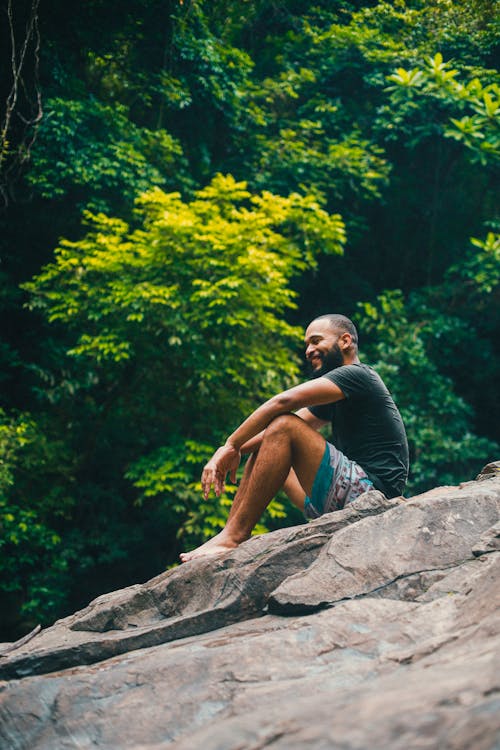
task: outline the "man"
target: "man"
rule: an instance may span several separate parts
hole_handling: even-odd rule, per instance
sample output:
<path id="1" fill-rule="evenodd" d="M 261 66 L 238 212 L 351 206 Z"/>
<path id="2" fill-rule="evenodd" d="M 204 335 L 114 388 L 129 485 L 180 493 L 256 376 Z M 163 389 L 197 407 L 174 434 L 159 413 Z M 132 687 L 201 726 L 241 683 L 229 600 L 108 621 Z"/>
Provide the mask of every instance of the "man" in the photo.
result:
<path id="1" fill-rule="evenodd" d="M 191 552 L 180 554 L 183 562 L 205 555 L 218 555 L 234 548 L 247 539 L 268 504 L 280 489 L 284 488 L 291 500 L 310 518 L 342 508 L 365 491 L 376 488 L 390 498 L 402 493 L 408 475 L 408 446 L 403 422 L 389 391 L 374 370 L 359 361 L 357 332 L 352 322 L 343 315 L 329 314 L 318 317 L 308 327 L 305 334 L 306 358 L 312 370 L 313 379 L 274 396 L 255 410 L 213 455 L 203 470 L 201 485 L 206 499 L 213 484 L 217 497 L 223 492 L 228 472 L 234 483 L 242 453 L 250 454 L 225 527 L 217 536 Z M 317 430 L 332 420 L 332 443 L 327 442 Z"/>

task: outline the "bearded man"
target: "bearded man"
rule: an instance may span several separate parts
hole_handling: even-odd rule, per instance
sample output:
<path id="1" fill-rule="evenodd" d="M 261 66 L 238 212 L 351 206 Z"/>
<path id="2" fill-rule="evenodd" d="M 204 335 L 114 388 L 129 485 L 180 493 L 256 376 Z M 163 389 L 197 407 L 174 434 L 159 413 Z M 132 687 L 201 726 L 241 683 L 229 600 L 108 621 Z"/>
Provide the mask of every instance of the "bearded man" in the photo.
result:
<path id="1" fill-rule="evenodd" d="M 327 314 L 312 320 L 305 333 L 305 355 L 312 372 L 312 379 L 276 395 L 257 408 L 213 455 L 202 472 L 202 489 L 206 499 L 213 484 L 217 497 L 223 492 L 228 473 L 234 483 L 242 454 L 250 454 L 225 527 L 218 535 L 193 551 L 181 554 L 182 562 L 206 555 L 218 555 L 234 548 L 247 539 L 272 498 L 282 487 L 292 502 L 310 519 L 340 509 L 370 489 L 381 490 L 389 499 L 403 492 L 408 473 L 408 445 L 403 421 L 390 393 L 378 374 L 358 359 L 358 332 L 350 319 L 340 314 Z M 333 425 L 331 442 L 326 441 L 318 430 L 329 422 Z"/>

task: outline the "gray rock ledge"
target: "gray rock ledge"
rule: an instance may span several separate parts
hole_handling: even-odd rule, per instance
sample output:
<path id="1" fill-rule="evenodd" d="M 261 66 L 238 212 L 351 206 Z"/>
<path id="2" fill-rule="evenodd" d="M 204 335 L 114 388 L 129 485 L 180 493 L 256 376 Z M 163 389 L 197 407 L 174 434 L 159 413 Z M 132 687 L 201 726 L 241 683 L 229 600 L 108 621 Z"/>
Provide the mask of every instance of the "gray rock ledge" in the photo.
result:
<path id="1" fill-rule="evenodd" d="M 346 509 L 305 525 L 254 538 L 220 559 L 195 560 L 148 582 L 100 597 L 83 610 L 34 636 L 0 658 L 0 746 L 14 750 L 57 750 L 67 748 L 115 750 L 191 750 L 200 746 L 205 750 L 368 750 L 497 750 L 500 746 L 500 562 L 499 547 L 500 473 L 485 467 L 476 481 L 437 489 L 406 501 L 400 498 L 389 501 L 377 492 L 366 493 Z"/>

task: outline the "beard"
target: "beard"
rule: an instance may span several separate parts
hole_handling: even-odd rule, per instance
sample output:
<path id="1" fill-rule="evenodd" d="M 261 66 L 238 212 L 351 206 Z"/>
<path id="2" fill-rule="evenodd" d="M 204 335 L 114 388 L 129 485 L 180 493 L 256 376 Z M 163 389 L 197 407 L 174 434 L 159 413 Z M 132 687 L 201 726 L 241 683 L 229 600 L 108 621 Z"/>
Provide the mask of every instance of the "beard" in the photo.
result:
<path id="1" fill-rule="evenodd" d="M 322 376 L 334 369 L 338 368 L 344 364 L 343 356 L 339 346 L 336 342 L 327 353 L 319 353 L 321 361 L 321 365 L 315 369 L 311 365 L 309 361 L 307 364 L 310 379 L 317 378 Z"/>

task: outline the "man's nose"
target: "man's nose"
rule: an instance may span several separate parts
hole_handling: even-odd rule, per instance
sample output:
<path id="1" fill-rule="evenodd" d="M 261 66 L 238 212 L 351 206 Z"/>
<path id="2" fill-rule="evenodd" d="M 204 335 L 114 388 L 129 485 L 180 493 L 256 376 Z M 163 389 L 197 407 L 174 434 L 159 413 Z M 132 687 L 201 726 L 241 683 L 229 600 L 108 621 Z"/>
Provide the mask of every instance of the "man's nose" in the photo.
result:
<path id="1" fill-rule="evenodd" d="M 315 347 L 311 344 L 309 344 L 306 348 L 305 354 L 306 358 L 309 358 L 314 353 L 315 349 Z"/>

